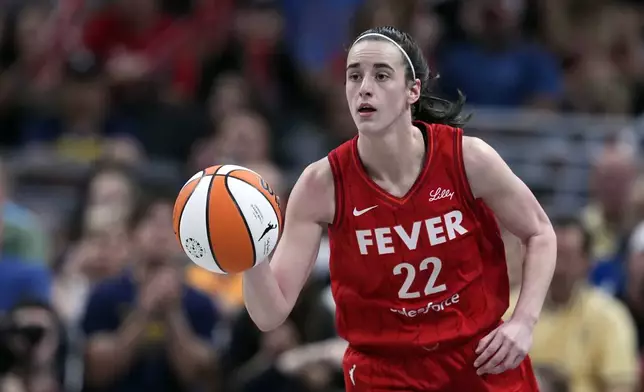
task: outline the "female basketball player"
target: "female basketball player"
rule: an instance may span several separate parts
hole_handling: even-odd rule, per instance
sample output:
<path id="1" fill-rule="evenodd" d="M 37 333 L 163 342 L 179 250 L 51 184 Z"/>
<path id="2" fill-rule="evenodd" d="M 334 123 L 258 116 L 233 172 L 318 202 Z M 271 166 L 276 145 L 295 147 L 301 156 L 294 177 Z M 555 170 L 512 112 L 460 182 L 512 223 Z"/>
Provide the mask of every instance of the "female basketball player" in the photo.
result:
<path id="1" fill-rule="evenodd" d="M 431 74 L 421 52 L 409 35 L 388 26 L 367 31 L 358 37 L 348 53 L 345 95 L 359 135 L 306 169 L 294 187 L 286 213 L 285 229 L 270 264 L 264 263 L 244 273 L 245 306 L 260 329 L 269 331 L 282 323 L 291 311 L 316 259 L 323 230 L 328 227 L 331 244 L 330 265 L 338 334 L 349 343 L 343 361 L 347 391 L 403 390 L 410 391 L 537 391 L 527 353 L 531 345 L 533 327 L 537 320 L 554 270 L 556 249 L 554 232 L 546 215 L 526 185 L 514 175 L 497 153 L 481 140 L 462 136 L 460 111 L 464 98 L 453 104 L 429 96 Z M 521 294 L 513 316 L 506 324 L 500 321 L 508 306 L 508 280 L 502 240 L 495 219 L 523 241 L 527 247 Z"/>

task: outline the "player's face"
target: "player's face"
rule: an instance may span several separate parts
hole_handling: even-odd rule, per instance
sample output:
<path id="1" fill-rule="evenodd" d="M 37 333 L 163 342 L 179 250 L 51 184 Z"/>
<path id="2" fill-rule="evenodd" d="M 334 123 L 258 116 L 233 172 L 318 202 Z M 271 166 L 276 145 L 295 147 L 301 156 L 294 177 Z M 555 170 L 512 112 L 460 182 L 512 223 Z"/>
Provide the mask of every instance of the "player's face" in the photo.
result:
<path id="1" fill-rule="evenodd" d="M 405 69 L 405 59 L 399 49 L 390 42 L 364 39 L 355 44 L 348 54 L 346 74 L 346 96 L 351 114 L 357 127 L 360 132 L 376 132 L 386 129 L 405 113 L 409 116 L 410 105 L 414 103 L 419 97 L 419 89 L 417 84 L 413 84 L 406 80 Z"/>

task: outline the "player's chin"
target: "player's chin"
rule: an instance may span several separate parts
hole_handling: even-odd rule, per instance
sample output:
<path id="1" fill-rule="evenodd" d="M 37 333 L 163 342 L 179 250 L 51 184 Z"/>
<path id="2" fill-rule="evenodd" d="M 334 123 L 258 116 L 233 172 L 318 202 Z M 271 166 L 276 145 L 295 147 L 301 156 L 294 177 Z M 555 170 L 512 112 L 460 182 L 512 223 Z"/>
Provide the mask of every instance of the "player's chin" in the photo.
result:
<path id="1" fill-rule="evenodd" d="M 355 122 L 357 128 L 360 133 L 367 134 L 376 134 L 380 133 L 383 129 L 382 124 L 378 121 L 365 121 L 364 119 L 358 118 Z"/>

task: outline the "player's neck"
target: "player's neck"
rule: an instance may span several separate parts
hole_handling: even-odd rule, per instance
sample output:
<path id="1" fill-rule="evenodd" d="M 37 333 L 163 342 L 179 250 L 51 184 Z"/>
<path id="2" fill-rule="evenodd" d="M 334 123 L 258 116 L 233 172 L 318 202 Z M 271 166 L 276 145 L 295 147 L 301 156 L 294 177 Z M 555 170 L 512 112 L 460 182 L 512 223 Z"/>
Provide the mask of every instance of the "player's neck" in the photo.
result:
<path id="1" fill-rule="evenodd" d="M 389 181 L 396 183 L 412 173 L 417 175 L 420 171 L 425 157 L 425 144 L 423 136 L 417 128 L 406 122 L 399 125 L 395 124 L 389 129 L 377 135 L 360 134 L 358 140 L 358 152 L 362 162 L 370 176 L 377 180 Z"/>

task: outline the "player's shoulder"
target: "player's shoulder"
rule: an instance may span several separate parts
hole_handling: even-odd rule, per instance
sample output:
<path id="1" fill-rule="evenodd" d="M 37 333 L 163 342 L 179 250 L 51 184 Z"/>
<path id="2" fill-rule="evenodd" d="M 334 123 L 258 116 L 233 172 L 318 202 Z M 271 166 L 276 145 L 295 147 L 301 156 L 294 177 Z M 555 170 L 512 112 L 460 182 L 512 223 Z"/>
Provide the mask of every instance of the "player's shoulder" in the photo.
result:
<path id="1" fill-rule="evenodd" d="M 461 157 L 464 169 L 466 175 L 473 193 L 479 197 L 488 193 L 497 190 L 500 184 L 508 180 L 508 175 L 507 165 L 503 159 L 493 147 L 480 138 L 467 136 L 463 136 Z"/>
<path id="2" fill-rule="evenodd" d="M 314 220 L 329 223 L 333 220 L 335 191 L 333 175 L 329 159 L 326 157 L 312 163 L 305 168 L 298 180 L 289 199 L 289 205 L 293 204 L 293 207 L 298 214 L 304 215 Z"/>
<path id="3" fill-rule="evenodd" d="M 302 183 L 308 187 L 312 187 L 311 191 L 325 189 L 329 186 L 333 186 L 333 175 L 330 162 L 327 156 L 308 165 L 302 173 L 298 181 Z"/>
<path id="4" fill-rule="evenodd" d="M 477 137 L 463 135 L 462 140 L 462 147 L 463 159 L 467 161 L 476 162 L 481 162 L 489 159 L 499 154 L 487 143 L 483 140 Z"/>

